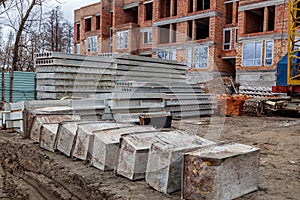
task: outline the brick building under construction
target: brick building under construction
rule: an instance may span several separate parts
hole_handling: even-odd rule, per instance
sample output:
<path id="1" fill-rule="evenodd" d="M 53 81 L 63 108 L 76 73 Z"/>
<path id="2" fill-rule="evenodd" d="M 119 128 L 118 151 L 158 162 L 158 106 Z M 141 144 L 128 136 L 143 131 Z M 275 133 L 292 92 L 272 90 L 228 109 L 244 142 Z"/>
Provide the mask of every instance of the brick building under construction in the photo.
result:
<path id="1" fill-rule="evenodd" d="M 237 81 L 242 85 L 253 86 L 262 86 L 269 87 L 275 84 L 276 65 L 287 52 L 287 1 L 281 0 L 102 0 L 97 3 L 83 7 L 75 11 L 74 24 L 74 37 L 75 53 L 90 55 L 95 55 L 112 52 L 129 53 L 143 56 L 156 57 L 185 62 L 189 71 L 189 78 L 191 82 L 205 81 L 219 75 L 226 76 L 235 76 Z"/>

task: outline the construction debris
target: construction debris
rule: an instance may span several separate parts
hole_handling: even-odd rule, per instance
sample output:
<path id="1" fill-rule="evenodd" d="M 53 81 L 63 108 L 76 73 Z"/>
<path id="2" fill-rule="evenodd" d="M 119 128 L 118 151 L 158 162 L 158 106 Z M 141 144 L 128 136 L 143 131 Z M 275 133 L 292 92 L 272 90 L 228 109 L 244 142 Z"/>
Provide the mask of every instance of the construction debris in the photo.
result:
<path id="1" fill-rule="evenodd" d="M 230 116 L 238 116 L 243 115 L 243 107 L 246 100 L 253 97 L 249 97 L 246 95 L 233 95 L 235 96 L 227 95 L 217 95 L 216 100 L 217 98 L 219 110 L 221 115 Z"/>

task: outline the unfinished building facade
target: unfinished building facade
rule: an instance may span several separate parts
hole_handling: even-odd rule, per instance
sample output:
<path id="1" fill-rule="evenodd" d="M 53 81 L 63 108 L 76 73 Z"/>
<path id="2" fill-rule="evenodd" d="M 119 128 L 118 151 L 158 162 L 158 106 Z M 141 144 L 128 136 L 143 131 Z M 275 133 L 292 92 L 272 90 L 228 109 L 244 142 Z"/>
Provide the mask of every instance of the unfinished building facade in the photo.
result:
<path id="1" fill-rule="evenodd" d="M 287 53 L 287 42 L 288 10 L 287 1 L 279 0 L 265 1 L 251 0 L 253 1 L 243 0 L 239 0 L 238 16 L 239 20 L 238 27 L 238 43 L 237 50 L 236 73 L 236 79 L 241 85 L 270 87 L 276 85 L 276 67 L 281 58 Z"/>
<path id="2" fill-rule="evenodd" d="M 233 76 L 237 75 L 237 80 L 247 84 L 253 83 L 243 81 L 249 77 L 255 80 L 251 73 L 263 75 L 275 70 L 276 64 L 286 51 L 286 25 L 287 7 L 282 0 L 239 0 L 120 0 L 103 0 L 97 3 L 75 10 L 75 41 L 75 53 L 95 55 L 102 53 L 118 52 L 180 61 L 186 63 L 189 74 L 189 81 L 194 82 L 200 82 L 209 80 L 216 76 Z M 253 49 L 258 49 L 253 55 Z"/>

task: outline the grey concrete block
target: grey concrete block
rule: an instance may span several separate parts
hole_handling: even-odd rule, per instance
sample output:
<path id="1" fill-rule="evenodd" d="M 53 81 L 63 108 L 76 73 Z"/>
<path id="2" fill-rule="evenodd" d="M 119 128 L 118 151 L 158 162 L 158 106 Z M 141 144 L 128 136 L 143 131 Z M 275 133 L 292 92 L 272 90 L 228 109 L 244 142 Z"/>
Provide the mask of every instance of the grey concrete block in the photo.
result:
<path id="1" fill-rule="evenodd" d="M 135 134 L 123 135 L 120 140 L 120 144 L 116 169 L 116 173 L 125 177 L 131 180 L 136 180 L 145 178 L 147 164 L 148 158 L 148 153 L 152 143 L 157 142 L 157 132 L 152 132 L 148 133 L 143 133 Z"/>
<path id="2" fill-rule="evenodd" d="M 56 137 L 59 124 L 57 123 L 53 124 L 46 124 L 42 125 L 40 132 L 40 137 L 39 141 L 40 147 L 49 151 L 55 152 L 54 146 L 55 148 L 55 139 Z"/>
<path id="3" fill-rule="evenodd" d="M 109 130 L 99 131 L 95 131 L 94 134 L 94 139 L 92 153 L 91 152 L 92 156 L 91 162 L 93 166 L 99 169 L 104 171 L 113 170 L 116 168 L 116 165 L 118 154 L 119 143 L 121 135 L 126 134 L 131 134 L 145 132 L 155 131 L 155 128 L 154 128 L 150 126 L 132 126 L 130 127 L 123 127 Z"/>
<path id="4" fill-rule="evenodd" d="M 72 157 L 74 157 L 82 160 L 86 160 L 90 159 L 92 150 L 93 148 L 93 139 L 94 135 L 93 133 L 94 131 L 98 131 L 112 129 L 121 127 L 128 126 L 128 124 L 119 124 L 111 122 L 108 122 L 101 121 L 97 122 L 82 124 L 78 124 L 78 126 L 75 138 L 75 144 L 73 149 L 72 150 Z"/>
<path id="5" fill-rule="evenodd" d="M 181 189 L 181 178 L 183 166 L 183 155 L 188 151 L 206 147 L 213 145 L 215 143 L 200 137 L 191 135 L 185 132 L 177 131 L 174 131 L 166 133 L 161 133 L 156 137 L 159 138 L 158 142 L 152 144 L 149 154 L 146 177 L 146 181 L 150 186 L 159 191 L 165 193 L 171 193 L 177 191 Z"/>
<path id="6" fill-rule="evenodd" d="M 257 148 L 235 143 L 229 143 L 225 144 L 217 145 L 210 148 L 202 149 L 192 152 L 187 153 L 184 158 L 183 188 L 182 193 L 183 199 L 195 200 L 198 199 L 204 199 L 217 200 L 222 199 L 227 200 L 234 199 L 251 192 L 257 190 L 259 177 L 259 154 L 260 150 Z"/>

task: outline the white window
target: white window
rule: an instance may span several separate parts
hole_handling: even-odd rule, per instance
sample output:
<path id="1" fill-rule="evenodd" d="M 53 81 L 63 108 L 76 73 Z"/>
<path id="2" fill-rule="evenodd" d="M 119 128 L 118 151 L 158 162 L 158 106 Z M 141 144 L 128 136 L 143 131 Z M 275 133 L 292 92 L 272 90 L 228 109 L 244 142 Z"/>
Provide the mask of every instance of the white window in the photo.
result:
<path id="1" fill-rule="evenodd" d="M 238 32 L 238 28 L 235 28 L 235 32 L 234 30 L 235 34 L 234 39 L 234 49 L 237 49 L 237 40 L 238 36 L 237 38 Z"/>
<path id="2" fill-rule="evenodd" d="M 91 36 L 93 37 L 88 37 L 87 41 L 88 39 L 88 52 L 96 52 L 97 50 L 97 36 Z"/>
<path id="3" fill-rule="evenodd" d="M 200 47 L 194 48 L 194 68 L 207 68 L 208 66 L 208 47 L 206 46 L 202 46 L 204 47 Z"/>
<path id="4" fill-rule="evenodd" d="M 252 42 L 250 43 L 244 43 L 243 46 L 243 52 L 242 57 L 243 55 L 242 64 L 244 66 L 261 66 L 262 64 L 262 42 Z"/>
<path id="5" fill-rule="evenodd" d="M 117 49 L 124 49 L 128 48 L 129 38 L 129 31 L 121 31 L 116 33 L 117 35 Z"/>
<path id="6" fill-rule="evenodd" d="M 169 59 L 169 51 L 163 50 L 158 50 L 157 55 L 158 58 L 165 59 Z"/>
<path id="7" fill-rule="evenodd" d="M 186 51 L 186 64 L 188 68 L 191 68 L 192 58 L 192 48 L 187 48 Z"/>
<path id="8" fill-rule="evenodd" d="M 152 31 L 150 31 L 142 33 L 144 34 L 144 44 L 151 44 L 152 42 Z"/>
<path id="9" fill-rule="evenodd" d="M 273 51 L 274 41 L 266 41 L 265 44 L 265 65 L 267 66 L 271 66 L 273 63 Z"/>
<path id="10" fill-rule="evenodd" d="M 76 54 L 80 54 L 80 43 L 77 43 L 76 46 Z"/>
<path id="11" fill-rule="evenodd" d="M 223 50 L 231 50 L 232 36 L 232 29 L 224 29 L 223 34 Z"/>
<path id="12" fill-rule="evenodd" d="M 176 61 L 177 60 L 176 57 L 176 49 L 174 49 L 170 51 L 170 60 Z"/>
<path id="13" fill-rule="evenodd" d="M 84 40 L 83 44 L 84 42 L 84 49 L 83 49 L 85 53 L 86 51 L 86 40 Z"/>

